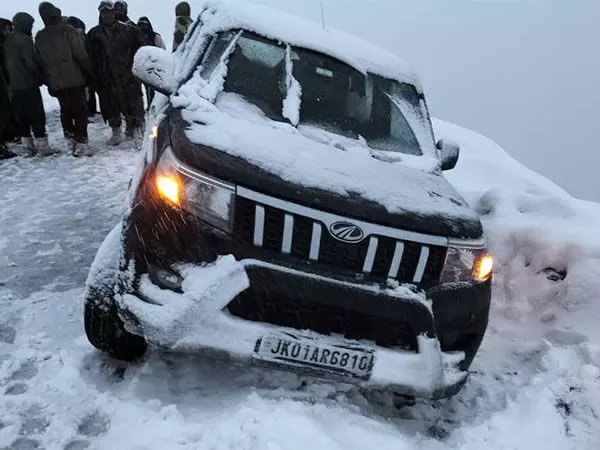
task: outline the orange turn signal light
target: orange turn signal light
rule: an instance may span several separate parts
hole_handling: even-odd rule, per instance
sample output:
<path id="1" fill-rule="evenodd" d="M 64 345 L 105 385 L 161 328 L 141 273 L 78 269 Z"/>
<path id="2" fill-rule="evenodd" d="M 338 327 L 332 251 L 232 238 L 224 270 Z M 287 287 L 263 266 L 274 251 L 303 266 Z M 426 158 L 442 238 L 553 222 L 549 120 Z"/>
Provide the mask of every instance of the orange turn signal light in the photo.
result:
<path id="1" fill-rule="evenodd" d="M 473 270 L 473 274 L 474 278 L 480 281 L 485 281 L 489 279 L 492 274 L 493 270 L 493 257 L 489 254 L 484 254 L 478 258 L 474 266 Z"/>
<path id="2" fill-rule="evenodd" d="M 181 190 L 179 181 L 176 177 L 164 175 L 159 175 L 156 179 L 156 185 L 160 196 L 178 207 L 180 204 L 180 192 Z"/>

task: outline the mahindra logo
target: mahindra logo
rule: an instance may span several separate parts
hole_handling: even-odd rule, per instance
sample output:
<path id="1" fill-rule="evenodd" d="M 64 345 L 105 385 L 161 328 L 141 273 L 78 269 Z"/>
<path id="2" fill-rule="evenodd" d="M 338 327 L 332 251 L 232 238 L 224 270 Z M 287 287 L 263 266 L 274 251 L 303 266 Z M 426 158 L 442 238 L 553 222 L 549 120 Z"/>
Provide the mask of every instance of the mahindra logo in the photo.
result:
<path id="1" fill-rule="evenodd" d="M 332 236 L 338 240 L 349 243 L 357 243 L 363 240 L 365 236 L 363 230 L 357 226 L 353 224 L 348 222 L 340 221 L 341 222 L 336 222 L 330 225 L 329 230 Z"/>

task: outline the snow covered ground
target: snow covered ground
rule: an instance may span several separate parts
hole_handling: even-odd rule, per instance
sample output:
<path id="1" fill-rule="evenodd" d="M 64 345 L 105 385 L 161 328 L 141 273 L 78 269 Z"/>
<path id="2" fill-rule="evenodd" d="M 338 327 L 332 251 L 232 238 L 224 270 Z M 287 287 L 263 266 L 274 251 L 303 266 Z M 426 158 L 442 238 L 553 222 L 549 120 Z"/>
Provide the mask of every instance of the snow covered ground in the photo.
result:
<path id="1" fill-rule="evenodd" d="M 99 153 L 93 158 L 75 159 L 65 154 L 47 159 L 17 159 L 0 164 L 0 444 L 0 449 L 303 449 L 493 449 L 600 449 L 600 229 L 600 205 L 575 200 L 561 189 L 519 164 L 487 139 L 456 126 L 436 121 L 436 136 L 453 138 L 463 145 L 461 161 L 448 177 L 481 214 L 498 262 L 490 328 L 466 388 L 454 398 L 437 402 L 421 401 L 398 410 L 392 406 L 390 397 L 307 380 L 288 374 L 240 366 L 202 356 L 184 356 L 151 352 L 141 365 L 119 364 L 92 349 L 83 334 L 81 297 L 87 270 L 101 241 L 118 220 L 125 207 L 127 183 L 135 167 L 136 152 L 126 145 L 112 150 L 103 145 L 110 133 L 99 121 L 91 126 L 92 145 Z M 49 123 L 52 143 L 66 152 L 55 107 L 52 103 Z"/>

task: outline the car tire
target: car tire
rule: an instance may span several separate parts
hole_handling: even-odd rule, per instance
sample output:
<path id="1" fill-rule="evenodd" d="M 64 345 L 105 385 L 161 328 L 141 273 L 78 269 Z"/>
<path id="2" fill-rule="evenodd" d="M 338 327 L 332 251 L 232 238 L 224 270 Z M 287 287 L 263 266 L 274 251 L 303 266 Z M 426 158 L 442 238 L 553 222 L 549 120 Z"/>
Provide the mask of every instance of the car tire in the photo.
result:
<path id="1" fill-rule="evenodd" d="M 85 330 L 88 340 L 93 346 L 117 359 L 125 361 L 132 361 L 141 357 L 145 354 L 147 347 L 145 339 L 126 330 L 125 325 L 119 314 L 116 298 L 124 289 L 120 288 L 123 282 L 119 281 L 123 274 L 123 268 L 121 268 L 122 224 L 118 224 L 109 234 L 102 244 L 90 269 L 84 295 L 84 322 Z"/>
<path id="2" fill-rule="evenodd" d="M 107 304 L 106 298 L 102 293 L 108 291 L 104 289 L 97 289 L 91 288 L 88 292 L 84 305 L 84 318 L 85 330 L 88 340 L 93 346 L 117 359 L 124 361 L 133 361 L 140 358 L 145 354 L 147 347 L 146 341 L 143 337 L 130 333 L 126 330 L 123 322 L 119 316 L 117 308 L 115 304 Z"/>

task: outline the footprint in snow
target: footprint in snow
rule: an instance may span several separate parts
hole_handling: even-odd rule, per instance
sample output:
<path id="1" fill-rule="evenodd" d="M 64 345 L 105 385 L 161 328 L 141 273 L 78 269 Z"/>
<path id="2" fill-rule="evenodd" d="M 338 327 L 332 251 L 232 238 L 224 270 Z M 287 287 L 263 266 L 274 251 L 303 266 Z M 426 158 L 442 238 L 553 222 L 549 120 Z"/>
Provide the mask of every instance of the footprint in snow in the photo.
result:
<path id="1" fill-rule="evenodd" d="M 19 438 L 15 440 L 11 446 L 3 448 L 2 450 L 32 450 L 39 449 L 40 445 L 38 441 L 32 439 L 26 438 Z"/>
<path id="2" fill-rule="evenodd" d="M 39 435 L 44 433 L 50 425 L 50 422 L 44 414 L 43 409 L 39 406 L 36 405 L 21 413 L 22 419 L 21 428 L 19 434 L 23 436 Z"/>
<path id="3" fill-rule="evenodd" d="M 38 369 L 37 364 L 35 360 L 27 360 L 14 372 L 11 375 L 8 380 L 9 382 L 20 381 L 26 381 L 31 379 L 38 374 Z"/>
<path id="4" fill-rule="evenodd" d="M 11 385 L 5 390 L 5 394 L 7 395 L 14 396 L 23 394 L 27 392 L 28 390 L 28 385 L 24 383 L 17 383 L 12 385 Z"/>
<path id="5" fill-rule="evenodd" d="M 84 417 L 80 423 L 78 427 L 78 434 L 89 437 L 95 437 L 99 436 L 107 431 L 110 425 L 110 421 L 109 417 L 105 414 L 100 412 L 94 412 Z"/>
<path id="6" fill-rule="evenodd" d="M 89 441 L 78 439 L 70 442 L 64 447 L 64 450 L 84 450 L 90 448 L 91 445 Z"/>
<path id="7" fill-rule="evenodd" d="M 0 324 L 0 341 L 1 343 L 12 344 L 14 343 L 16 338 L 17 332 L 15 328 L 6 324 Z"/>

